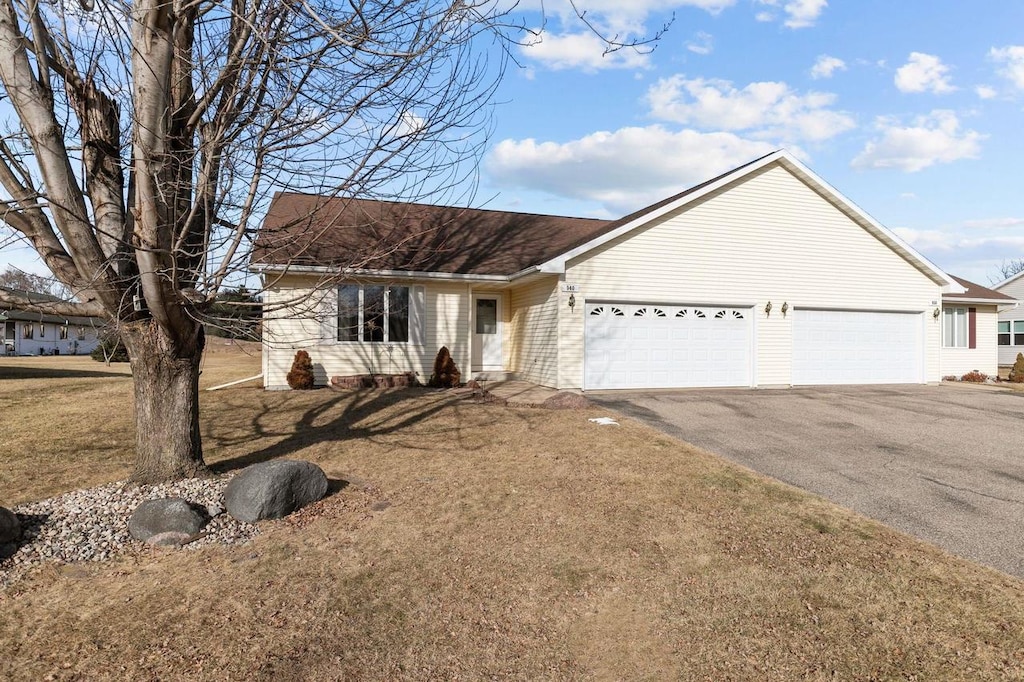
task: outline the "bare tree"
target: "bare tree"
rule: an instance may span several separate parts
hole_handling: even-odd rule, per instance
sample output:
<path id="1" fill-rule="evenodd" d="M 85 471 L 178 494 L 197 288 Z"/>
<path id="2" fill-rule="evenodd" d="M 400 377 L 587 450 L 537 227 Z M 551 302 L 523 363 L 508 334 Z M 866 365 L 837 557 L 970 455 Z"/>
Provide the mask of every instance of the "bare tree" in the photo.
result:
<path id="1" fill-rule="evenodd" d="M 143 483 L 204 474 L 198 417 L 198 374 L 205 339 L 203 323 L 222 288 L 243 284 L 248 251 L 259 219 L 276 190 L 409 201 L 453 194 L 471 178 L 488 129 L 488 103 L 522 27 L 509 24 L 501 0 L 93 0 L 0 0 L 0 96 L 11 115 L 0 141 L 0 217 L 16 238 L 28 243 L 77 300 L 60 306 L 60 313 L 103 316 L 124 341 L 131 357 L 137 421 L 135 480 Z M 10 293 L 0 293 L 7 304 L 33 304 Z M 614 49 L 644 42 L 612 41 Z"/>
<path id="2" fill-rule="evenodd" d="M 999 283 L 1024 271 L 1024 258 L 1020 259 L 1012 259 L 1007 261 L 1003 261 L 999 269 L 999 275 L 993 278 L 992 284 Z"/>
<path id="3" fill-rule="evenodd" d="M 61 299 L 70 299 L 70 293 L 65 285 L 54 277 L 27 272 L 13 266 L 9 266 L 0 273 L 0 287 L 14 289 L 29 293 L 34 293 Z"/>

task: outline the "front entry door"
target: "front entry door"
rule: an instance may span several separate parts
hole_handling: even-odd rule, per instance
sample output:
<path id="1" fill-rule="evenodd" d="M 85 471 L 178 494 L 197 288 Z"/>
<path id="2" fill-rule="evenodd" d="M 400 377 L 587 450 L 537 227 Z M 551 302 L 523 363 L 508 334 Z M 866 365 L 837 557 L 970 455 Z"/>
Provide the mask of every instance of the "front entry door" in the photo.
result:
<path id="1" fill-rule="evenodd" d="M 474 371 L 503 371 L 502 352 L 502 337 L 500 319 L 500 298 L 496 296 L 480 296 L 475 298 L 472 362 Z"/>

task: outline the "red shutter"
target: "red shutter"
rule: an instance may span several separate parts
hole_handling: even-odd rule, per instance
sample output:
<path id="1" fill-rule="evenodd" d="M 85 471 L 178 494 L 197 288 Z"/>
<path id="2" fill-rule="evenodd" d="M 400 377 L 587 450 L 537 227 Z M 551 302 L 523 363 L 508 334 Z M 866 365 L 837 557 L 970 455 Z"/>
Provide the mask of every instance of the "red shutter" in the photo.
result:
<path id="1" fill-rule="evenodd" d="M 968 346 L 971 350 L 976 348 L 976 308 L 970 307 L 972 308 L 968 308 Z"/>

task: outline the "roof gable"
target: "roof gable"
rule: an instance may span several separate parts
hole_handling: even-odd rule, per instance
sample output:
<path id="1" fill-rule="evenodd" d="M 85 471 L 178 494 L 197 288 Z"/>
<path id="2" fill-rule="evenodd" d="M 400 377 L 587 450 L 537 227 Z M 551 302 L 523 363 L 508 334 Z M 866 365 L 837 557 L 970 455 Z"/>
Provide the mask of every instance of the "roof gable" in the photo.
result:
<path id="1" fill-rule="evenodd" d="M 563 272 L 568 261 L 583 255 L 631 232 L 649 225 L 652 221 L 684 208 L 719 190 L 740 182 L 772 164 L 778 164 L 799 179 L 931 279 L 951 291 L 960 293 L 963 287 L 896 235 L 879 223 L 786 151 L 779 150 L 730 171 L 667 199 L 640 210 L 608 225 L 606 229 L 589 241 L 540 265 L 540 270 L 548 272 Z"/>

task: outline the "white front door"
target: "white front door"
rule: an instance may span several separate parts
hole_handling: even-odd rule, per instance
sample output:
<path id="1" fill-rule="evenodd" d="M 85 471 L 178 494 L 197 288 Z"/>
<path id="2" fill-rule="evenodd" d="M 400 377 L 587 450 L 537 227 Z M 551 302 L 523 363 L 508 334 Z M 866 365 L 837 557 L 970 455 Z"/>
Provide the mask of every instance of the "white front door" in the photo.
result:
<path id="1" fill-rule="evenodd" d="M 474 330 L 472 352 L 472 371 L 499 371 L 504 370 L 502 356 L 501 302 L 499 296 L 481 296 L 475 296 L 474 305 Z"/>

